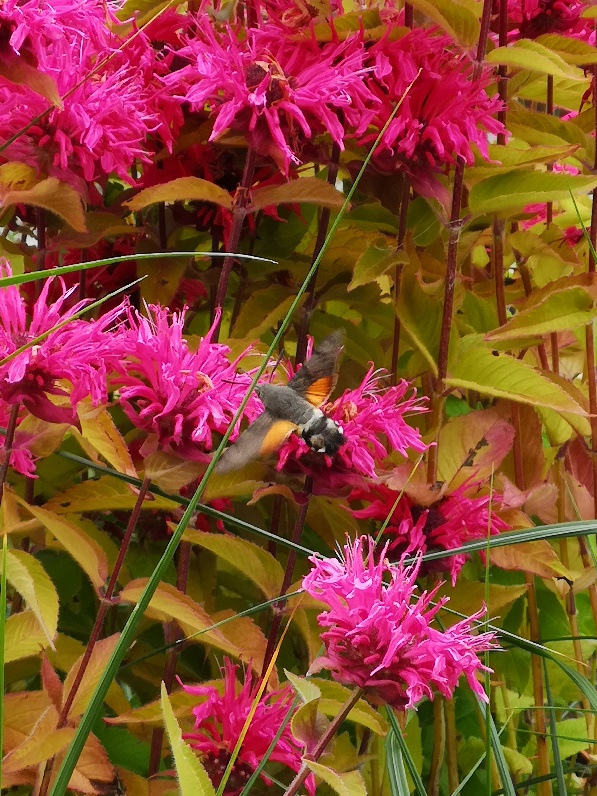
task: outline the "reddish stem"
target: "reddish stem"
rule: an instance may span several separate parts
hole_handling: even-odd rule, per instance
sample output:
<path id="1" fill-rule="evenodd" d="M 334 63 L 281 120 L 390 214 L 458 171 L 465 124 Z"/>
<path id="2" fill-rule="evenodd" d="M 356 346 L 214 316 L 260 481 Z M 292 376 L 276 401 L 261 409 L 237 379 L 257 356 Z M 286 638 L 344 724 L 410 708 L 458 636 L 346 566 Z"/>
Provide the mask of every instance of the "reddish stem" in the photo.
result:
<path id="1" fill-rule="evenodd" d="M 597 395 L 595 362 L 594 329 L 593 324 L 588 324 L 585 328 L 586 354 L 586 380 L 588 387 L 589 406 L 591 431 L 592 471 L 594 510 L 595 517 L 597 517 Z M 593 248 L 589 251 L 588 272 L 595 273 L 596 265 L 592 252 L 597 244 L 597 189 L 593 189 L 592 194 L 592 206 L 590 232 L 590 240 Z M 594 122 L 597 126 L 597 104 L 595 96 L 595 86 L 597 79 L 597 66 L 593 66 L 592 70 L 593 90 Z M 597 171 L 597 147 L 592 171 Z"/>
<path id="2" fill-rule="evenodd" d="M 464 161 L 459 155 L 456 165 L 454 175 L 454 182 L 450 220 L 450 229 L 447 256 L 442 322 L 440 335 L 438 359 L 438 392 L 443 391 L 443 382 L 447 374 L 450 333 L 452 325 L 452 321 L 454 301 L 454 293 L 457 268 L 457 256 L 458 244 L 461 228 L 460 214 L 463 185 Z"/>
<path id="3" fill-rule="evenodd" d="M 334 718 L 324 733 L 311 753 L 304 756 L 304 759 L 315 763 L 323 753 L 345 719 L 363 694 L 364 689 L 358 687 L 347 701 L 340 711 Z M 292 782 L 282 796 L 295 796 L 304 782 L 307 778 L 310 772 L 308 765 L 304 763 Z"/>
<path id="4" fill-rule="evenodd" d="M 13 447 L 19 412 L 20 404 L 17 403 L 12 406 L 7 427 L 4 446 L 5 456 L 4 460 L 0 468 L 0 506 L 2 502 L 4 487 L 7 477 L 10 464 L 10 459 Z"/>
<path id="5" fill-rule="evenodd" d="M 295 360 L 295 365 L 303 362 L 305 358 L 310 319 L 317 302 L 316 290 L 317 274 L 317 269 L 313 274 L 305 291 L 306 295 L 297 340 L 297 348 Z M 325 243 L 328 231 L 331 212 L 329 208 L 323 208 L 321 212 L 318 227 L 318 231 L 311 262 L 311 266 L 319 255 Z M 332 149 L 328 171 L 327 182 L 334 186 L 337 180 L 340 151 L 338 144 L 334 143 Z"/>
<path id="6" fill-rule="evenodd" d="M 261 677 L 263 678 L 268 668 L 274 653 L 284 612 L 284 600 L 272 605 L 273 619 L 269 630 Z M 305 500 L 299 509 L 296 519 L 291 540 L 295 544 L 299 544 L 302 535 L 313 487 L 313 479 L 307 475 L 303 495 Z M 279 597 L 283 597 L 287 592 L 292 580 L 298 552 L 292 547 L 289 551 Z"/>
<path id="7" fill-rule="evenodd" d="M 224 260 L 215 296 L 215 309 L 222 309 L 226 296 L 230 277 L 241 235 L 246 215 L 246 209 L 249 197 L 249 191 L 253 182 L 256 160 L 256 154 L 252 147 L 248 148 L 242 180 L 237 190 L 233 211 L 233 221 L 227 247 L 229 252 Z M 213 334 L 213 342 L 218 342 L 222 316 L 221 313 Z"/>

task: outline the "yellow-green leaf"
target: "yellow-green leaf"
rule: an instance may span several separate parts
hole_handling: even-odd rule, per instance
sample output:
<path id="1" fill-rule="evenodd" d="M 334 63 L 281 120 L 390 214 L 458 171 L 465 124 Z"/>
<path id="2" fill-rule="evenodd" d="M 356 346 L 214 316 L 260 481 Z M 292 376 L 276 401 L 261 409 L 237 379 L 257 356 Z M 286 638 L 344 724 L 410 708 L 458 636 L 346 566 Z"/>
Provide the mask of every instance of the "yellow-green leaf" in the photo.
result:
<path id="1" fill-rule="evenodd" d="M 72 556 L 86 573 L 95 587 L 98 588 L 102 586 L 107 576 L 107 561 L 105 553 L 97 543 L 89 538 L 81 528 L 73 522 L 69 521 L 46 509 L 37 507 L 16 498 L 23 508 L 27 511 L 45 527 L 47 531 L 55 537 L 63 548 Z"/>
<path id="2" fill-rule="evenodd" d="M 551 52 L 557 54 L 568 63 L 578 66 L 582 66 L 597 63 L 597 51 L 594 47 L 579 39 L 575 39 L 555 34 L 544 34 L 536 39 L 535 41 L 545 47 Z"/>
<path id="3" fill-rule="evenodd" d="M 356 261 L 352 279 L 347 288 L 348 292 L 360 286 L 376 280 L 390 270 L 392 278 L 394 276 L 392 272 L 397 265 L 408 263 L 408 255 L 403 251 L 397 251 L 394 243 L 390 243 L 388 238 L 378 238 Z"/>
<path id="4" fill-rule="evenodd" d="M 477 183 L 472 189 L 469 196 L 469 205 L 472 212 L 476 215 L 523 208 L 526 204 L 554 201 L 568 198 L 571 193 L 585 193 L 597 186 L 597 176 L 581 176 L 558 173 L 525 170 L 521 169 L 490 177 Z"/>
<path id="5" fill-rule="evenodd" d="M 482 394 L 551 409 L 561 412 L 585 415 L 585 410 L 546 374 L 511 356 L 493 351 L 484 343 L 479 335 L 471 335 L 460 340 L 457 354 L 445 384 L 458 389 L 475 390 Z"/>
<path id="6" fill-rule="evenodd" d="M 199 178 L 190 176 L 177 178 L 161 185 L 156 185 L 142 190 L 132 199 L 125 203 L 128 208 L 134 212 L 156 203 L 170 203 L 180 201 L 204 201 L 214 203 L 228 210 L 232 210 L 232 198 L 229 193 L 212 182 Z"/>
<path id="7" fill-rule="evenodd" d="M 480 31 L 480 19 L 481 5 L 473 0 L 412 0 L 412 5 L 431 19 L 459 43 L 468 47 L 477 43 Z"/>
<path id="8" fill-rule="evenodd" d="M 597 291 L 597 274 L 586 274 L 575 277 L 561 279 L 531 294 L 516 314 L 504 325 L 486 335 L 485 339 L 490 342 L 513 340 L 535 336 L 544 336 L 552 333 L 585 326 L 596 316 L 595 298 Z"/>
<path id="9" fill-rule="evenodd" d="M 283 577 L 283 569 L 279 562 L 267 551 L 255 544 L 239 537 L 228 535 L 208 533 L 191 529 L 187 529 L 184 537 L 194 544 L 197 544 L 209 550 L 243 573 L 243 575 L 256 584 L 267 598 L 271 599 L 279 595 Z"/>
<path id="10" fill-rule="evenodd" d="M 38 656 L 40 651 L 48 645 L 48 639 L 33 611 L 23 611 L 10 617 L 6 620 L 5 631 L 4 654 L 5 664 L 32 656 Z"/>
<path id="11" fill-rule="evenodd" d="M 146 457 L 144 464 L 145 475 L 162 490 L 169 493 L 175 493 L 188 484 L 199 477 L 205 471 L 205 466 L 179 457 L 167 451 L 159 450 Z"/>
<path id="12" fill-rule="evenodd" d="M 130 485 L 109 476 L 105 476 L 96 480 L 86 481 L 78 484 L 53 498 L 45 504 L 46 509 L 53 511 L 57 515 L 98 511 L 121 510 L 129 510 L 133 508 L 137 500 L 137 495 Z M 154 495 L 152 501 L 144 501 L 141 509 L 162 510 L 170 511 L 179 507 L 179 503 Z"/>
<path id="13" fill-rule="evenodd" d="M 321 696 L 321 691 L 317 685 L 313 682 L 311 678 L 300 677 L 285 669 L 284 671 L 286 676 L 292 685 L 294 689 L 301 698 L 305 704 L 318 700 Z"/>
<path id="14" fill-rule="evenodd" d="M 176 769 L 181 796 L 215 796 L 215 790 L 208 775 L 197 756 L 182 738 L 182 732 L 171 707 L 165 685 L 162 681 L 161 688 L 161 703 L 163 716 L 175 762 Z"/>
<path id="15" fill-rule="evenodd" d="M 54 177 L 49 177 L 27 190 L 19 190 L 9 191 L 1 197 L 1 203 L 3 207 L 7 207 L 19 204 L 40 207 L 47 210 L 56 215 L 66 222 L 77 232 L 85 232 L 86 230 L 83 202 L 81 196 L 70 186 Z"/>
<path id="16" fill-rule="evenodd" d="M 336 188 L 325 181 L 314 177 L 303 177 L 278 185 L 272 185 L 254 189 L 250 194 L 250 200 L 249 211 L 254 212 L 269 206 L 276 206 L 282 204 L 309 203 L 333 209 L 341 209 L 345 198 Z"/>
<path id="17" fill-rule="evenodd" d="M 569 64 L 552 50 L 536 41 L 528 39 L 520 39 L 507 46 L 497 48 L 487 54 L 486 59 L 488 63 L 508 66 L 515 69 L 524 69 L 554 76 L 584 80 L 582 71 Z"/>
<path id="18" fill-rule="evenodd" d="M 57 631 L 58 615 L 59 606 L 57 593 L 53 582 L 37 559 L 24 551 L 16 550 L 9 550 L 7 556 L 7 580 L 21 595 L 38 620 L 42 629 L 46 636 L 49 645 L 53 647 L 53 640 Z"/>
<path id="19" fill-rule="evenodd" d="M 252 291 L 245 301 L 232 331 L 234 338 L 242 339 L 250 338 L 249 342 L 259 339 L 266 331 L 275 326 L 286 314 L 295 297 L 295 289 L 282 285 L 273 284 L 264 289 Z"/>
<path id="20" fill-rule="evenodd" d="M 319 702 L 319 709 L 331 718 L 337 716 L 343 706 L 351 696 L 352 690 L 334 681 L 315 677 L 310 681 L 317 686 L 321 692 L 321 698 Z M 388 726 L 382 715 L 364 700 L 360 699 L 347 715 L 347 720 L 366 727 L 379 735 L 385 735 L 388 731 Z"/>
<path id="21" fill-rule="evenodd" d="M 326 766 L 306 759 L 305 763 L 314 774 L 322 780 L 341 796 L 367 796 L 367 790 L 362 776 L 358 770 L 339 773 Z"/>

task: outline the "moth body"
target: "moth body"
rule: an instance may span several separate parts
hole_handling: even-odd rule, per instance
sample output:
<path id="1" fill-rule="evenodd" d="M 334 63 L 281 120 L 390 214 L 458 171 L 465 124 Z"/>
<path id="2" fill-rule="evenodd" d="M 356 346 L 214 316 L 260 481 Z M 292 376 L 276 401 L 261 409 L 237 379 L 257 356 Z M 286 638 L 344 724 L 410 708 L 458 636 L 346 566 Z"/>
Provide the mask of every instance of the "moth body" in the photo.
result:
<path id="1" fill-rule="evenodd" d="M 300 427 L 305 425 L 312 417 L 314 413 L 323 416 L 322 412 L 310 403 L 289 386 L 283 385 L 262 384 L 256 387 L 256 392 L 266 408 L 274 417 L 287 420 Z"/>

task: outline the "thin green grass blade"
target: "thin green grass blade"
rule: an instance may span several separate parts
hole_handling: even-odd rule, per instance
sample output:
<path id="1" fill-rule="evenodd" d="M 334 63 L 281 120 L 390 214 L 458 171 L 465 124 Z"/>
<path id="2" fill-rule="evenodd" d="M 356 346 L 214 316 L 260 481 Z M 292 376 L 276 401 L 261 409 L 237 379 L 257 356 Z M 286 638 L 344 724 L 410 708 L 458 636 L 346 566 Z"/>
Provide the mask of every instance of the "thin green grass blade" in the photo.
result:
<path id="1" fill-rule="evenodd" d="M 204 257 L 228 257 L 228 252 L 188 252 L 178 251 L 176 252 L 168 252 L 136 253 L 128 255 L 122 255 L 90 261 L 73 265 L 61 266 L 45 270 L 13 275 L 9 277 L 0 278 L 0 288 L 33 282 L 52 277 L 110 265 L 123 261 L 136 260 L 149 260 L 163 258 L 174 258 L 185 257 L 189 258 Z M 244 254 L 235 254 L 235 258 L 251 260 L 271 263 L 276 261 L 259 256 Z"/>
<path id="2" fill-rule="evenodd" d="M 559 796 L 567 796 L 567 791 L 563 773 L 562 759 L 561 757 L 555 717 L 555 712 L 553 708 L 550 709 L 544 708 L 548 712 L 549 729 L 550 739 L 555 772 L 558 785 Z M 544 679 L 546 690 L 547 701 L 551 705 L 553 701 L 548 671 L 545 660 L 544 659 L 543 664 Z"/>
<path id="3" fill-rule="evenodd" d="M 385 742 L 386 764 L 392 796 L 410 796 L 410 793 L 402 752 L 393 730 L 388 733 Z"/>
<path id="4" fill-rule="evenodd" d="M 492 750 L 502 784 L 503 792 L 508 796 L 515 796 L 515 791 L 506 760 L 504 756 L 498 732 L 493 719 L 486 703 L 477 696 L 477 702 L 481 711 L 484 720 L 489 717 L 491 749 Z"/>
<path id="5" fill-rule="evenodd" d="M 416 765 L 404 740 L 403 734 L 394 712 L 391 708 L 386 708 L 386 714 L 394 737 L 402 756 L 403 763 L 405 763 L 414 785 L 417 796 L 427 796 L 427 792 Z"/>
<path id="6" fill-rule="evenodd" d="M 64 796 L 72 773 L 94 723 L 100 714 L 105 697 L 125 655 L 133 641 L 138 626 L 177 549 L 184 532 L 195 512 L 210 477 L 220 457 L 237 422 L 241 417 L 250 397 L 266 367 L 269 359 L 275 350 L 312 278 L 315 274 L 334 234 L 349 205 L 361 177 L 367 167 L 375 149 L 402 103 L 402 98 L 390 116 L 363 162 L 362 166 L 338 214 L 331 225 L 328 235 L 299 289 L 270 346 L 225 434 L 169 542 L 161 558 L 150 577 L 146 586 L 124 627 L 103 674 L 90 700 L 56 777 L 51 792 L 51 796 Z M 403 96 L 404 97 L 419 75 L 420 69 Z"/>

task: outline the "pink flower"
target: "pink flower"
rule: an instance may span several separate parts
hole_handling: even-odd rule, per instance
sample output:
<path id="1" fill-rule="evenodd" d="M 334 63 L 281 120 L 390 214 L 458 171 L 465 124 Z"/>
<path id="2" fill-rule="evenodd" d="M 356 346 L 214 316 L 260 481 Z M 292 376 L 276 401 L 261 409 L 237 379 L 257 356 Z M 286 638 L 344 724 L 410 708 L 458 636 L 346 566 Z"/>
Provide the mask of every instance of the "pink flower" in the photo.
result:
<path id="1" fill-rule="evenodd" d="M 485 614 L 482 610 L 442 632 L 430 626 L 434 618 L 448 599 L 444 598 L 430 605 L 438 589 L 415 596 L 420 560 L 410 567 L 387 563 L 385 545 L 376 564 L 373 539 L 368 539 L 368 552 L 364 550 L 366 538 L 362 537 L 344 546 L 344 560 L 312 558 L 313 568 L 303 581 L 304 590 L 329 608 L 318 616 L 319 625 L 325 629 L 321 637 L 325 647 L 325 654 L 316 660 L 310 671 L 329 669 L 337 681 L 366 689 L 372 699 L 399 709 L 414 708 L 424 697 L 433 698 L 433 688 L 450 699 L 462 673 L 476 694 L 486 701 L 487 697 L 476 677 L 477 672 L 485 670 L 478 657 L 478 653 L 494 648 L 492 633 L 473 635 L 474 622 Z"/>
<path id="2" fill-rule="evenodd" d="M 224 667 L 223 693 L 214 686 L 182 686 L 187 693 L 203 697 L 207 695 L 207 700 L 193 709 L 196 732 L 182 736 L 202 755 L 202 761 L 214 786 L 218 787 L 255 699 L 256 689 L 248 671 L 239 692 L 236 677 L 236 666 L 229 660 L 225 658 Z M 261 761 L 290 709 L 293 699 L 292 691 L 289 686 L 261 697 L 258 703 L 224 792 L 225 796 L 234 796 L 241 791 L 252 773 Z M 297 772 L 301 765 L 301 751 L 287 724 L 269 759 Z M 311 774 L 305 784 L 311 796 L 315 793 L 314 779 Z M 262 773 L 261 778 L 269 785 L 270 779 Z"/>
<path id="3" fill-rule="evenodd" d="M 35 464 L 36 458 L 28 447 L 32 435 L 21 431 L 18 426 L 22 419 L 23 412 L 20 411 L 10 456 L 10 467 L 15 471 L 27 477 L 36 478 L 35 471 Z M 11 412 L 11 407 L 3 403 L 0 403 L 0 425 L 3 429 L 7 428 Z M 6 440 L 3 435 L 0 439 L 0 466 L 6 461 Z"/>
<path id="4" fill-rule="evenodd" d="M 486 538 L 488 533 L 495 534 L 511 528 L 494 513 L 490 513 L 490 496 L 467 497 L 465 493 L 470 490 L 470 485 L 464 484 L 431 505 L 425 506 L 417 505 L 406 493 L 402 496 L 384 532 L 384 538 L 387 542 L 387 549 L 396 557 L 407 554 L 430 552 L 455 549 L 470 540 Z M 349 499 L 363 501 L 365 508 L 351 511 L 359 519 L 373 519 L 381 523 L 386 521 L 399 494 L 382 483 L 359 490 L 354 490 Z M 450 571 L 453 586 L 469 555 L 460 554 L 420 564 L 421 573 Z M 493 504 L 499 503 L 500 496 L 493 494 Z"/>
<path id="5" fill-rule="evenodd" d="M 48 109 L 50 101 L 25 84 L 15 84 L 4 77 L 0 78 L 0 143 L 25 129 L 3 154 L 5 158 L 26 163 L 45 175 L 51 175 L 71 184 L 86 197 L 87 184 L 112 173 L 131 183 L 129 169 L 135 159 L 149 161 L 148 142 L 152 135 L 159 136 L 167 145 L 171 143 L 170 123 L 177 127 L 182 112 L 155 79 L 156 56 L 149 40 L 138 34 L 129 45 L 116 35 L 117 21 L 100 0 L 90 0 L 82 4 L 77 0 L 59 0 L 51 5 L 47 0 L 28 0 L 19 4 L 11 0 L 0 8 L 1 56 L 9 62 L 18 58 L 51 78 L 64 102 L 64 108 L 53 107 L 36 125 L 28 126 L 34 118 Z"/>
<path id="6" fill-rule="evenodd" d="M 63 280 L 57 279 L 56 283 L 62 286 L 62 294 L 54 303 L 48 303 L 48 295 L 54 280 L 48 279 L 33 307 L 31 320 L 27 319 L 25 302 L 16 286 L 5 287 L 0 290 L 0 397 L 8 404 L 22 403 L 33 415 L 49 422 L 75 423 L 74 408 L 81 399 L 89 395 L 96 406 L 107 400 L 107 371 L 116 364 L 120 354 L 118 336 L 107 331 L 122 312 L 122 305 L 100 317 L 97 321 L 74 320 L 50 333 L 43 341 L 26 349 L 7 362 L 2 361 L 27 343 L 52 329 L 58 324 L 70 318 L 86 305 L 87 301 L 79 302 L 66 310 L 64 306 L 75 287 L 65 291 Z M 48 396 L 68 396 L 73 409 L 56 405 Z M 11 276 L 11 270 L 6 260 L 0 259 L 0 276 Z"/>
<path id="7" fill-rule="evenodd" d="M 169 313 L 167 309 L 157 306 L 150 306 L 153 318 L 147 319 L 132 309 L 129 313 L 129 330 L 123 334 L 128 363 L 119 380 L 122 387 L 119 392 L 120 402 L 127 416 L 135 426 L 155 436 L 151 444 L 160 448 L 170 447 L 183 457 L 198 460 L 206 460 L 205 452 L 212 449 L 212 432 L 224 433 L 243 398 L 250 382 L 248 374 L 236 374 L 237 361 L 231 364 L 227 358 L 229 346 L 210 342 L 214 326 L 200 342 L 196 351 L 192 352 L 183 336 L 184 312 Z M 257 398 L 251 397 L 245 413 L 250 421 L 259 413 Z M 234 432 L 233 438 L 238 435 L 238 426 Z"/>
<path id="8" fill-rule="evenodd" d="M 408 381 L 402 380 L 396 385 L 383 389 L 379 388 L 380 371 L 374 372 L 372 365 L 358 388 L 347 391 L 328 407 L 323 407 L 326 414 L 341 426 L 347 441 L 333 458 L 314 453 L 300 436 L 292 435 L 280 450 L 277 469 L 290 468 L 297 464 L 305 472 L 316 474 L 321 488 L 329 477 L 338 485 L 338 479 L 348 483 L 361 482 L 363 476 L 376 478 L 376 468 L 391 452 L 396 451 L 406 457 L 409 450 L 423 453 L 428 447 L 422 440 L 419 430 L 408 425 L 406 418 L 411 415 L 427 411 L 424 405 L 425 398 L 418 398 Z"/>
<path id="9" fill-rule="evenodd" d="M 446 172 L 459 156 L 469 165 L 474 162 L 473 143 L 484 158 L 488 158 L 488 133 L 496 134 L 504 131 L 504 126 L 493 117 L 502 105 L 497 97 L 490 98 L 485 91 L 491 79 L 487 71 L 478 79 L 472 79 L 473 63 L 466 54 L 455 50 L 449 37 L 424 29 L 415 29 L 399 39 L 385 37 L 370 48 L 366 62 L 372 69 L 366 83 L 380 101 L 374 124 L 377 130 L 381 130 L 411 82 L 415 81 L 403 100 L 399 110 L 385 132 L 373 156 L 373 164 L 383 172 L 405 171 L 411 178 L 416 191 L 427 196 L 439 196 L 445 192 L 435 175 Z M 369 132 L 360 143 L 372 144 L 378 132 Z"/>
<path id="10" fill-rule="evenodd" d="M 210 140 L 217 139 L 229 130 L 243 133 L 258 154 L 271 157 L 286 175 L 291 164 L 299 164 L 302 146 L 318 135 L 326 132 L 343 150 L 346 125 L 360 134 L 365 131 L 377 101 L 363 82 L 365 49 L 360 35 L 354 35 L 341 42 L 330 42 L 319 46 L 314 38 L 298 38 L 273 27 L 242 29 L 242 37 L 230 26 L 225 26 L 219 34 L 215 32 L 211 16 L 197 19 L 196 33 L 177 54 L 191 61 L 189 65 L 171 75 L 166 81 L 194 110 L 203 111 L 206 106 L 216 118 Z"/>

